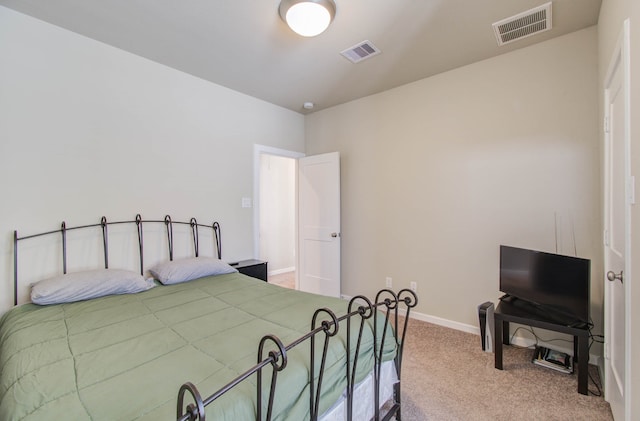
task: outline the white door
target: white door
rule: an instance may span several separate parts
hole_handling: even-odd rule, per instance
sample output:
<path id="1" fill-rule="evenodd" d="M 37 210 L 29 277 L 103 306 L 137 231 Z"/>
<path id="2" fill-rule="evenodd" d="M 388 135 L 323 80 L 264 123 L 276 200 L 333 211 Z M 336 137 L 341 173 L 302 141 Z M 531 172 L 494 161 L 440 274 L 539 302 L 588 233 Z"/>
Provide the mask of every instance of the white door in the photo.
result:
<path id="1" fill-rule="evenodd" d="M 627 257 L 629 252 L 630 236 L 630 211 L 629 207 L 632 202 L 631 189 L 627 190 L 631 183 L 629 163 L 629 105 L 628 56 L 625 52 L 628 41 L 628 23 L 625 23 L 625 29 L 614 55 L 605 84 L 605 207 L 604 211 L 605 245 L 604 252 L 605 278 L 605 398 L 610 404 L 615 420 L 630 420 L 627 405 L 631 403 L 626 395 L 629 382 L 628 323 L 629 311 L 627 299 L 630 280 L 624 275 L 628 273 Z"/>
<path id="2" fill-rule="evenodd" d="M 341 292 L 340 285 L 340 170 L 339 152 L 325 154 L 299 158 L 298 165 L 299 249 L 298 286 L 300 290 L 329 296 L 340 297 Z"/>

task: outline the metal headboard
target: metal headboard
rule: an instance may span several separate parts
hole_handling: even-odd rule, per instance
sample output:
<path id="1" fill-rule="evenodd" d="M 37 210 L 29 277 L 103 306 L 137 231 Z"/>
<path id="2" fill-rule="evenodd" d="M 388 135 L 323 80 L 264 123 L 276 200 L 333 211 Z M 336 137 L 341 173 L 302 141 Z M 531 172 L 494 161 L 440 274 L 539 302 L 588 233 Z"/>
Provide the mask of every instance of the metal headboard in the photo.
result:
<path id="1" fill-rule="evenodd" d="M 99 223 L 72 227 L 67 227 L 66 222 L 62 221 L 60 229 L 21 237 L 18 236 L 18 231 L 14 230 L 14 305 L 18 304 L 18 242 L 24 240 L 50 235 L 59 234 L 61 235 L 63 273 L 67 273 L 67 231 L 99 227 L 101 228 L 102 234 L 104 257 L 104 267 L 108 269 L 109 265 L 108 227 L 112 225 L 123 224 L 135 224 L 137 230 L 140 273 L 144 275 L 144 257 L 143 224 L 152 223 L 165 223 L 166 229 L 169 254 L 169 258 L 172 262 L 174 253 L 173 230 L 173 224 L 185 225 L 189 225 L 193 242 L 195 257 L 199 257 L 199 227 L 208 228 L 212 229 L 214 234 L 216 250 L 218 259 L 221 259 L 222 254 L 221 249 L 221 231 L 219 223 L 214 221 L 211 225 L 201 224 L 197 222 L 196 218 L 191 218 L 189 222 L 173 221 L 168 214 L 163 220 L 143 220 L 140 214 L 136 214 L 134 221 L 119 221 L 109 222 L 105 216 L 102 216 Z"/>

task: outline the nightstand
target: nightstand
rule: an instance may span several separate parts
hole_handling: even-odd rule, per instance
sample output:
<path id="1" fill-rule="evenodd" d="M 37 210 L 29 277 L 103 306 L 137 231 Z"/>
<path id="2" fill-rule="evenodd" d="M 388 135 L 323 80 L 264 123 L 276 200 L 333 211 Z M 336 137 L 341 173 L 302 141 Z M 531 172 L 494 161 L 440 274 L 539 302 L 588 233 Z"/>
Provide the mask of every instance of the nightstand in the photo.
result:
<path id="1" fill-rule="evenodd" d="M 267 262 L 259 260 L 253 259 L 246 260 L 240 261 L 236 264 L 231 265 L 239 271 L 239 272 L 248 276 L 256 278 L 267 282 Z"/>

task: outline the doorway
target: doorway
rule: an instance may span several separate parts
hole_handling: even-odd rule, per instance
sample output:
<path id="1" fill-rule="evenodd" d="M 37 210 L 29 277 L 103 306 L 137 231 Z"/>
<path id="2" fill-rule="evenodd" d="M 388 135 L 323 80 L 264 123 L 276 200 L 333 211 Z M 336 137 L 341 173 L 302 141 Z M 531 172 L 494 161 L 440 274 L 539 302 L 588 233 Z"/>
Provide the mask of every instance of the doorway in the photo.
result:
<path id="1" fill-rule="evenodd" d="M 297 185 L 297 160 L 305 154 L 255 144 L 254 151 L 254 212 L 255 237 L 254 242 L 254 254 L 257 258 L 268 262 L 268 279 L 270 283 L 274 283 L 287 287 L 297 289 Z"/>

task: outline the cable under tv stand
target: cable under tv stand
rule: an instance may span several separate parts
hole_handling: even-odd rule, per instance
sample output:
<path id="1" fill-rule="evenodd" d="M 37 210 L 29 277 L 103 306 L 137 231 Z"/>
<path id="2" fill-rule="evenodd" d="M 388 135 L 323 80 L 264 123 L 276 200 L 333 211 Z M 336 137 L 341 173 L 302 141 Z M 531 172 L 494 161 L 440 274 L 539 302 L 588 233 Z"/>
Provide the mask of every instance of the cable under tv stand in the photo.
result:
<path id="1" fill-rule="evenodd" d="M 531 311 L 526 307 L 514 304 L 517 300 L 510 297 L 500 301 L 494 312 L 495 333 L 494 337 L 495 369 L 503 370 L 503 352 L 502 345 L 510 345 L 509 322 L 516 323 L 572 335 L 574 339 L 574 362 L 578 372 L 578 393 L 588 395 L 588 371 L 589 351 L 588 347 L 589 331 L 587 325 L 568 325 L 559 323 L 536 312 Z"/>

